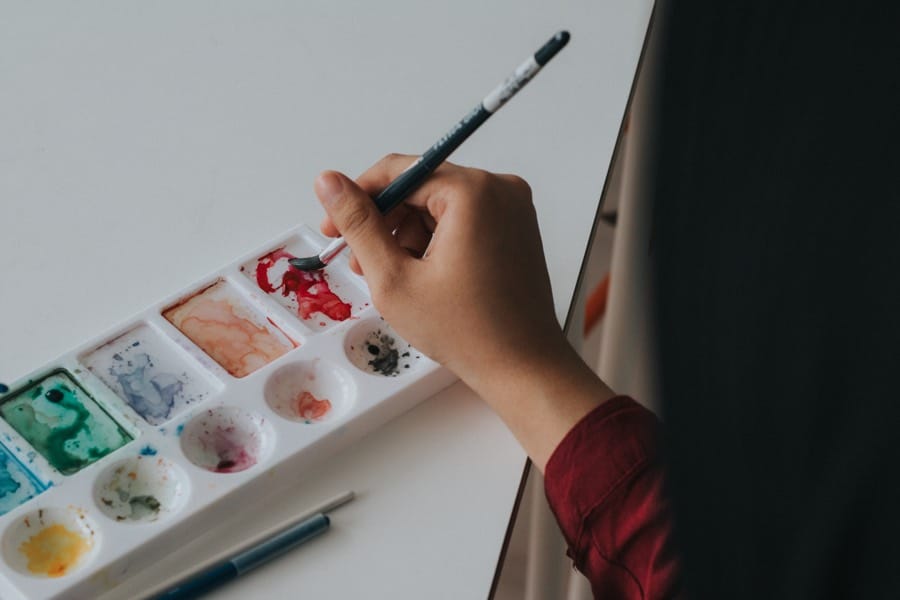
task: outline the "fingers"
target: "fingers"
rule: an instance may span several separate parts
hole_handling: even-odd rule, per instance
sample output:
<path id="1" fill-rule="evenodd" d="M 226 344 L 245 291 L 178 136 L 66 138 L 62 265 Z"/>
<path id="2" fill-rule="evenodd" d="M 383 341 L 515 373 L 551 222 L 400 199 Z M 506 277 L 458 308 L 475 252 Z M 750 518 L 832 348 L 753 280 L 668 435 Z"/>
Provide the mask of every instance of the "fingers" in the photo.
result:
<path id="1" fill-rule="evenodd" d="M 410 213 L 410 208 L 402 203 L 388 214 L 383 216 L 383 218 L 389 230 L 394 231 L 406 217 Z M 320 229 L 325 236 L 329 237 L 338 237 L 340 234 L 332 221 L 330 216 L 326 215 L 321 222 Z"/>
<path id="2" fill-rule="evenodd" d="M 403 220 L 395 226 L 393 235 L 399 245 L 415 258 L 421 258 L 430 244 L 433 231 L 425 221 L 430 219 L 429 214 L 419 211 L 410 211 L 407 209 L 403 211 Z M 360 275 L 364 274 L 360 265 L 352 251 L 349 258 L 349 267 L 356 273 Z M 391 217 L 395 216 L 399 210 L 391 213 Z M 393 226 L 389 224 L 389 228 Z"/>
<path id="3" fill-rule="evenodd" d="M 378 280 L 398 271 L 409 257 L 398 245 L 391 234 L 391 230 L 366 192 L 346 176 L 333 171 L 326 171 L 319 175 L 315 182 L 315 190 L 323 206 L 335 227 L 346 240 L 364 272 L 372 283 L 378 284 Z"/>
<path id="4" fill-rule="evenodd" d="M 419 157 L 412 155 L 406 155 L 393 153 L 387 155 L 382 158 L 359 177 L 357 178 L 357 182 L 361 188 L 367 191 L 370 195 L 375 196 L 388 186 L 391 182 L 412 165 Z"/>
<path id="5" fill-rule="evenodd" d="M 404 171 L 417 160 L 418 156 L 392 153 L 385 156 L 356 179 L 356 183 L 372 198 L 376 196 Z M 320 230 L 328 237 L 337 237 L 339 234 L 330 217 L 326 216 L 320 224 Z M 401 222 L 402 216 L 393 222 L 389 221 L 392 230 Z M 391 214 L 396 212 L 402 207 L 397 207 Z"/>
<path id="6" fill-rule="evenodd" d="M 404 248 L 415 258 L 421 258 L 424 254 L 432 238 L 432 234 L 426 227 L 422 220 L 422 213 L 417 211 L 409 214 L 400 224 L 397 228 L 394 234 L 399 245 Z"/>

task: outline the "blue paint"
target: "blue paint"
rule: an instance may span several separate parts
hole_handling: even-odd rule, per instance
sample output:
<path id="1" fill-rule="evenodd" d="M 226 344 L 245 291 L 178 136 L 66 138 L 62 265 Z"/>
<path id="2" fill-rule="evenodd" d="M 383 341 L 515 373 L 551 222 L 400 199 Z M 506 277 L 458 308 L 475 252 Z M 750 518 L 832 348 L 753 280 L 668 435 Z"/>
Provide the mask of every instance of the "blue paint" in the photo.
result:
<path id="1" fill-rule="evenodd" d="M 156 449 L 151 446 L 147 445 L 148 446 L 144 446 L 140 451 L 140 454 L 144 456 L 154 456 L 158 453 Z"/>
<path id="2" fill-rule="evenodd" d="M 151 374 L 152 363 L 150 357 L 145 353 L 140 353 L 125 361 L 119 354 L 114 355 L 115 362 L 109 368 L 109 374 L 116 378 L 124 394 L 126 402 L 149 423 L 159 423 L 166 420 L 175 404 L 175 397 L 183 390 L 183 382 L 176 376 L 170 373 L 161 373 Z"/>
<path id="3" fill-rule="evenodd" d="M 9 387 L 6 385 L 2 383 L 0 383 L 0 394 L 4 394 L 8 392 L 9 391 Z"/>
<path id="4" fill-rule="evenodd" d="M 176 436 L 180 437 L 184 429 L 185 425 L 185 424 L 181 423 L 176 429 Z"/>
<path id="5" fill-rule="evenodd" d="M 46 488 L 4 447 L 0 445 L 0 515 L 5 514 L 44 491 Z"/>
<path id="6" fill-rule="evenodd" d="M 152 426 L 163 425 L 189 404 L 203 400 L 212 391 L 204 375 L 196 370 L 195 366 L 173 347 L 171 341 L 148 325 L 141 325 L 99 347 L 79 359 L 90 371 L 100 379 L 143 419 Z"/>

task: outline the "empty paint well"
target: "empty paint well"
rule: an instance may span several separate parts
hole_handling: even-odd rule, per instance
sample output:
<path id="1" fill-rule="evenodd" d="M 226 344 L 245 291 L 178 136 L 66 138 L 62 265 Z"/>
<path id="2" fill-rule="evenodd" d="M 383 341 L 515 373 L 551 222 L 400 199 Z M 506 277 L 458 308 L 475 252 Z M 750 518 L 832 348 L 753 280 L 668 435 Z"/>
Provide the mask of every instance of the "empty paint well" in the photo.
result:
<path id="1" fill-rule="evenodd" d="M 20 573 L 40 577 L 61 577 L 83 567 L 97 551 L 98 543 L 95 527 L 82 510 L 71 507 L 67 508 L 46 508 L 33 511 L 16 520 L 3 535 L 3 556 L 7 564 Z"/>
<path id="2" fill-rule="evenodd" d="M 412 371 L 422 358 L 422 354 L 400 337 L 381 317 L 362 321 L 352 328 L 345 339 L 344 350 L 351 363 L 361 370 L 371 374 L 389 377 L 395 377 Z"/>
<path id="3" fill-rule="evenodd" d="M 302 320 L 304 324 L 314 329 L 323 330 L 348 319 L 368 304 L 360 289 L 343 276 L 333 267 L 326 271 L 304 272 L 290 265 L 287 260 L 300 256 L 314 255 L 320 250 L 298 239 L 242 266 L 241 271 L 269 296 Z"/>
<path id="4" fill-rule="evenodd" d="M 209 381 L 183 352 L 156 330 L 146 325 L 140 325 L 82 357 L 80 361 L 147 422 L 153 425 L 163 424 L 189 405 L 206 399 L 213 391 Z"/>
<path id="5" fill-rule="evenodd" d="M 0 515 L 3 515 L 43 492 L 46 488 L 34 475 L 19 462 L 9 450 L 0 445 Z"/>
<path id="6" fill-rule="evenodd" d="M 221 407 L 205 411 L 192 419 L 184 426 L 180 440 L 182 450 L 187 459 L 199 467 L 217 473 L 235 473 L 251 468 L 267 456 L 273 443 L 274 433 L 270 424 L 261 415 L 233 407 Z"/>
<path id="7" fill-rule="evenodd" d="M 262 367 L 296 347 L 296 343 L 262 314 L 248 303 L 232 285 L 225 281 L 219 281 L 163 312 L 163 316 L 234 377 L 243 377 Z"/>
<path id="8" fill-rule="evenodd" d="M 162 457 L 152 456 L 137 456 L 112 465 L 102 472 L 95 485 L 94 495 L 97 505 L 105 515 L 116 521 L 123 522 L 153 522 L 177 511 L 183 506 L 187 495 L 188 485 L 183 471 L 176 465 Z"/>
<path id="9" fill-rule="evenodd" d="M 0 415 L 39 453 L 57 470 L 69 476 L 130 442 L 132 437 L 121 427 L 66 373 L 58 371 L 7 398 L 0 405 Z"/>
<path id="10" fill-rule="evenodd" d="M 355 384 L 347 372 L 339 367 L 321 359 L 286 365 L 274 372 L 266 384 L 264 392 L 266 403 L 278 415 L 291 421 L 313 424 L 332 420 L 349 410 L 355 400 L 356 390 Z"/>

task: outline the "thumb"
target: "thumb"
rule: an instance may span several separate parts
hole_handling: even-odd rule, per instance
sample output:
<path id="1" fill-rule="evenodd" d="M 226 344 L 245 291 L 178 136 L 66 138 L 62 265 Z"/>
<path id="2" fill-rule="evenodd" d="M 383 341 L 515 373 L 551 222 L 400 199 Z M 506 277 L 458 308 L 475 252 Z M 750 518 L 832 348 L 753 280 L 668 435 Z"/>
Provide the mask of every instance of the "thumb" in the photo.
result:
<path id="1" fill-rule="evenodd" d="M 383 217 L 368 194 L 353 181 L 337 171 L 324 171 L 316 178 L 314 188 L 320 201 L 335 227 L 345 239 L 356 257 L 363 271 L 369 279 L 380 278 L 385 272 L 393 272 L 400 268 L 402 262 L 410 258 L 396 242 Z"/>

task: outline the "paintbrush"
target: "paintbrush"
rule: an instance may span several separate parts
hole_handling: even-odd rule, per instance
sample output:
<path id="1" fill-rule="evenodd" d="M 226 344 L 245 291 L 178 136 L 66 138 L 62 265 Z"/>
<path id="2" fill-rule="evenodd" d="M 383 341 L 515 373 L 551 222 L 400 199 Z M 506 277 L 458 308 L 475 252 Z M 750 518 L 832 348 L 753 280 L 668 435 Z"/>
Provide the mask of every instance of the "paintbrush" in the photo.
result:
<path id="1" fill-rule="evenodd" d="M 348 491 L 333 498 L 285 524 L 269 530 L 244 543 L 240 548 L 230 551 L 213 559 L 175 583 L 168 582 L 143 597 L 155 600 L 178 600 L 196 597 L 224 584 L 277 557 L 327 531 L 330 525 L 330 519 L 326 513 L 333 511 L 354 499 L 356 494 L 352 491 Z"/>
<path id="2" fill-rule="evenodd" d="M 524 62 L 502 83 L 493 90 L 469 113 L 434 144 L 415 162 L 387 186 L 374 200 L 381 214 L 386 214 L 402 202 L 406 197 L 426 180 L 440 164 L 490 117 L 510 99 L 548 63 L 569 41 L 571 35 L 566 31 L 560 31 Z M 342 237 L 337 237 L 316 256 L 289 259 L 290 265 L 304 271 L 313 271 L 322 269 L 348 245 Z"/>

